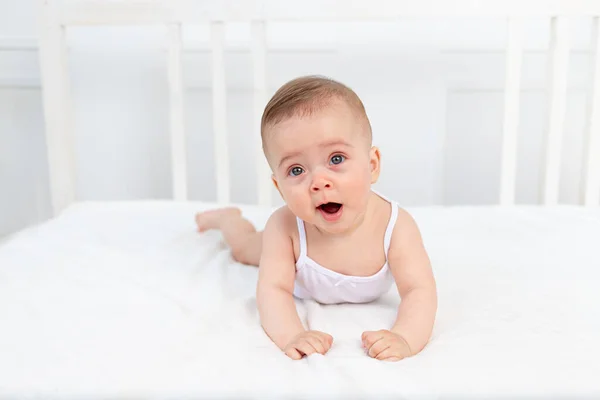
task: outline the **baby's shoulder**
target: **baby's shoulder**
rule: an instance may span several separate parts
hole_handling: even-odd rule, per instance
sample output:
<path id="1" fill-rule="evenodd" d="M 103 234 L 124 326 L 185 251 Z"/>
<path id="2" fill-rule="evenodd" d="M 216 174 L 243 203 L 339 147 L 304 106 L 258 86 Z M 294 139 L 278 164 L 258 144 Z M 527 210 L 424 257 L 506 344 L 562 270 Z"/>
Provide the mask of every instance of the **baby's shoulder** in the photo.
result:
<path id="1" fill-rule="evenodd" d="M 273 212 L 269 218 L 265 227 L 265 231 L 275 230 L 281 234 L 286 234 L 290 236 L 297 236 L 297 224 L 295 215 L 291 211 L 286 205 L 284 205 Z"/>
<path id="2" fill-rule="evenodd" d="M 415 218 L 405 209 L 399 206 L 398 207 L 398 212 L 396 222 L 392 232 L 390 251 L 392 252 L 399 247 L 408 246 L 414 246 L 422 241 L 421 234 Z"/>
<path id="3" fill-rule="evenodd" d="M 264 240 L 270 243 L 281 243 L 279 244 L 289 243 L 296 259 L 298 256 L 300 251 L 299 242 L 299 234 L 297 226 L 297 221 L 295 215 L 291 212 L 287 206 L 282 206 L 272 213 L 267 222 L 264 232 Z"/>
<path id="4" fill-rule="evenodd" d="M 396 221 L 395 230 L 398 228 L 406 227 L 407 226 L 412 227 L 416 226 L 416 222 L 412 215 L 411 216 L 410 212 L 398 205 L 396 205 L 397 209 L 397 217 Z"/>

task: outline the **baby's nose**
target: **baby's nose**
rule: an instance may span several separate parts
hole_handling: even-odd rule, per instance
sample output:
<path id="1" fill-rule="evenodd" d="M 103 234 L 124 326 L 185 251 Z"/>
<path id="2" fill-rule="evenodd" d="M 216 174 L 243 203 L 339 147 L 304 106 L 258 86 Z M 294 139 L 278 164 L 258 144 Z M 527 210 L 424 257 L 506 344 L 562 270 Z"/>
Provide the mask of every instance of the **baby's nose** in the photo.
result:
<path id="1" fill-rule="evenodd" d="M 323 176 L 319 176 L 314 178 L 312 182 L 311 189 L 314 193 L 315 192 L 325 189 L 329 189 L 332 186 L 330 181 Z"/>

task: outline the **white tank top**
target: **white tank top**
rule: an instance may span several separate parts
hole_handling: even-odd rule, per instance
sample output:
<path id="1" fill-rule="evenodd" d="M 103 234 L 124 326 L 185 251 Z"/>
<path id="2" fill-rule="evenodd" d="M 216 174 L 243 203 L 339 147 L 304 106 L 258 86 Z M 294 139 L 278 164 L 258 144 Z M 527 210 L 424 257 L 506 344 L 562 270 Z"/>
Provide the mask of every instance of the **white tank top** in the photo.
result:
<path id="1" fill-rule="evenodd" d="M 388 291 L 394 280 L 388 265 L 388 252 L 392 234 L 398 216 L 398 205 L 377 193 L 382 198 L 390 203 L 391 207 L 390 218 L 385 232 L 383 246 L 386 262 L 378 272 L 370 276 L 350 276 L 325 268 L 307 256 L 307 242 L 304 221 L 296 217 L 300 243 L 300 254 L 296 264 L 296 273 L 294 291 L 294 296 L 303 299 L 312 299 L 323 304 L 350 303 L 363 303 L 373 301 Z"/>

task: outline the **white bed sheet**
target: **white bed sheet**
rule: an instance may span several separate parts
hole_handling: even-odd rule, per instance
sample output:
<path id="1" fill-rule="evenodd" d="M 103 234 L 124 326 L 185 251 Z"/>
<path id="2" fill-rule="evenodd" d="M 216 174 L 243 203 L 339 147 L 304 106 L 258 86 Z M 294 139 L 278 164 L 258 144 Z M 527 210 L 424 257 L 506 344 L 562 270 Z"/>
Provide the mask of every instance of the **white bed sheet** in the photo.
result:
<path id="1" fill-rule="evenodd" d="M 439 292 L 439 311 L 432 339 L 423 353 L 398 363 L 384 363 L 368 358 L 360 347 L 361 331 L 387 328 L 393 320 L 399 299 L 394 289 L 375 304 L 323 306 L 310 301 L 296 302 L 302 319 L 309 327 L 331 333 L 336 341 L 328 354 L 290 361 L 269 340 L 260 327 L 255 305 L 257 269 L 234 263 L 218 232 L 195 233 L 193 212 L 215 206 L 207 203 L 132 202 L 128 203 L 80 203 L 69 208 L 60 217 L 22 232 L 0 246 L 0 397 L 70 397 L 325 398 L 438 398 L 463 397 L 600 396 L 600 210 L 566 206 L 551 208 L 526 207 L 504 208 L 493 207 L 409 208 L 420 226 L 434 266 Z M 260 227 L 264 225 L 270 211 L 248 205 L 243 212 Z"/>

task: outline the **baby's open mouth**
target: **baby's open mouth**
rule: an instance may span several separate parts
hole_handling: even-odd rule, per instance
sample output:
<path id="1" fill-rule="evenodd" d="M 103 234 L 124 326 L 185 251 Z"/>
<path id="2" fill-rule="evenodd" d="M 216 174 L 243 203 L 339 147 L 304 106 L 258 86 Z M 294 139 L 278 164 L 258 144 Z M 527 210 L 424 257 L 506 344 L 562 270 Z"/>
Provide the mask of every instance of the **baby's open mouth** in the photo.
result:
<path id="1" fill-rule="evenodd" d="M 333 214 L 337 213 L 342 206 L 342 204 L 330 202 L 331 203 L 326 203 L 319 206 L 318 208 L 322 210 L 324 212 L 328 214 Z"/>

